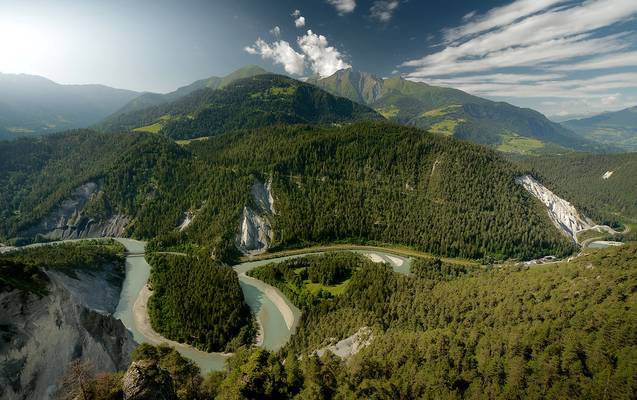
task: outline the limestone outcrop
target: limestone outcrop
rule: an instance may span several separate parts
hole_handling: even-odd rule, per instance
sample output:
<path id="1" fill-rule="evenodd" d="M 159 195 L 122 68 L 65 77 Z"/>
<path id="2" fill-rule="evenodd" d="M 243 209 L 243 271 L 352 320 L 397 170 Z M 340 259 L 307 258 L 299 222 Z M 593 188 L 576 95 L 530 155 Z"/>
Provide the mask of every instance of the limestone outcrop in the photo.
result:
<path id="1" fill-rule="evenodd" d="M 102 182 L 87 182 L 74 190 L 70 196 L 64 200 L 39 222 L 24 232 L 25 236 L 31 237 L 40 235 L 47 239 L 54 240 L 106 237 L 118 237 L 123 236 L 126 228 L 131 221 L 130 217 L 120 214 L 115 214 L 103 219 L 98 219 L 88 216 L 85 210 L 88 205 L 102 194 Z"/>
<path id="2" fill-rule="evenodd" d="M 271 223 L 271 219 L 276 213 L 274 202 L 274 197 L 272 191 L 272 181 L 271 179 L 265 184 L 257 180 L 251 188 L 251 198 L 253 204 L 244 206 L 239 225 L 239 230 L 236 236 L 235 241 L 236 246 L 243 254 L 252 255 L 262 253 L 268 249 L 273 239 L 273 231 Z"/>
<path id="3" fill-rule="evenodd" d="M 124 274 L 122 265 L 111 265 L 92 272 L 77 271 L 73 277 L 56 271 L 46 271 L 48 279 L 48 294 L 41 296 L 16 290 L 0 292 L 0 399 L 48 399 L 53 397 L 62 378 L 73 360 L 79 359 L 90 364 L 97 371 L 113 371 L 125 369 L 129 364 L 132 352 L 136 345 L 131 334 L 120 321 L 111 316 L 117 306 Z"/>

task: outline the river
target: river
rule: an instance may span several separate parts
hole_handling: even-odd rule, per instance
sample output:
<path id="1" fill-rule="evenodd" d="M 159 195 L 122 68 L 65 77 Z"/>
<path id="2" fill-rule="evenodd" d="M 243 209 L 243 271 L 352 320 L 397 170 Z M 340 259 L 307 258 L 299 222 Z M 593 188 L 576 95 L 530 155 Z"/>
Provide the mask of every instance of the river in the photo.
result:
<path id="1" fill-rule="evenodd" d="M 210 371 L 222 370 L 229 355 L 222 353 L 206 353 L 190 346 L 169 341 L 152 334 L 136 314 L 135 309 L 139 312 L 140 301 L 147 292 L 145 287 L 150 275 L 150 266 L 142 255 L 145 249 L 145 242 L 129 239 L 119 238 L 115 239 L 125 246 L 128 252 L 134 254 L 126 257 L 126 277 L 124 281 L 118 306 L 114 317 L 121 320 L 131 332 L 138 343 L 145 342 L 155 344 L 165 342 L 174 347 L 185 357 L 194 361 L 204 374 Z M 245 273 L 259 266 L 316 253 L 310 253 L 264 260 L 242 263 L 232 267 L 238 274 L 245 300 L 255 315 L 260 326 L 259 345 L 269 350 L 278 350 L 286 344 L 295 330 L 300 317 L 300 311 L 277 289 L 263 282 L 247 276 Z M 352 250 L 352 252 L 366 255 L 375 262 L 387 262 L 399 273 L 408 273 L 411 260 L 403 257 L 378 251 Z"/>

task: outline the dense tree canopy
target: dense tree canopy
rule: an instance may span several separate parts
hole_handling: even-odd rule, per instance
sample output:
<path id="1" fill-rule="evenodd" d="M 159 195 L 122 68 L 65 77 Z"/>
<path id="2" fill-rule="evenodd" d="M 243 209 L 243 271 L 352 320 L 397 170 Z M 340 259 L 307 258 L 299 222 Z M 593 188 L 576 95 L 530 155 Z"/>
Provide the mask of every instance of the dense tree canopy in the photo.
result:
<path id="1" fill-rule="evenodd" d="M 0 255 L 0 291 L 18 289 L 27 292 L 32 292 L 42 295 L 47 293 L 48 276 L 43 272 L 48 269 L 60 271 L 72 276 L 77 269 L 90 270 L 98 270 L 107 265 L 116 264 L 121 267 L 121 274 L 123 279 L 123 267 L 124 259 L 122 254 L 124 249 L 120 244 L 114 241 L 101 241 L 85 241 L 69 243 L 60 243 L 28 248 L 10 252 Z"/>
<path id="2" fill-rule="evenodd" d="M 254 336 L 254 331 L 251 311 L 244 301 L 243 296 L 236 273 L 231 268 L 216 264 L 208 258 L 200 258 L 171 255 L 153 255 L 148 259 L 152 267 L 150 281 L 153 291 L 149 304 L 149 314 L 153 328 L 167 338 L 191 344 L 205 351 L 217 351 L 232 350 L 240 344 L 251 343 Z"/>
<path id="3" fill-rule="evenodd" d="M 159 135 L 147 134 L 108 135 L 84 133 L 56 135 L 39 140 L 0 144 L 0 149 L 10 167 L 0 172 L 0 180 L 7 182 L 17 197 L 0 197 L 0 235 L 6 239 L 18 237 L 67 197 L 73 188 L 89 180 L 103 181 L 103 193 L 90 204 L 90 213 L 98 218 L 118 212 L 133 218 L 127 234 L 141 238 L 153 238 L 148 249 L 171 248 L 193 249 L 219 260 L 231 260 L 238 255 L 234 240 L 243 206 L 251 204 L 250 188 L 256 179 L 263 181 L 271 177 L 277 212 L 272 218 L 275 249 L 330 242 L 397 243 L 439 255 L 479 259 L 488 256 L 498 258 L 531 258 L 547 254 L 564 255 L 573 251 L 573 245 L 553 227 L 540 204 L 514 181 L 521 171 L 492 151 L 482 147 L 431 135 L 417 129 L 377 123 L 363 123 L 339 127 L 283 126 L 235 132 L 181 146 Z M 16 154 L 18 150 L 21 157 L 42 160 L 25 175 Z M 177 229 L 187 210 L 195 215 L 193 223 L 183 233 Z M 80 162 L 75 149 L 64 144 L 75 145 L 89 161 Z"/>
<path id="4" fill-rule="evenodd" d="M 595 155 L 585 154 L 573 154 L 558 156 L 532 157 L 521 160 L 521 164 L 541 179 L 546 186 L 560 196 L 572 203 L 586 215 L 592 218 L 599 223 L 617 225 L 622 222 L 637 222 L 637 153 L 622 154 Z"/>

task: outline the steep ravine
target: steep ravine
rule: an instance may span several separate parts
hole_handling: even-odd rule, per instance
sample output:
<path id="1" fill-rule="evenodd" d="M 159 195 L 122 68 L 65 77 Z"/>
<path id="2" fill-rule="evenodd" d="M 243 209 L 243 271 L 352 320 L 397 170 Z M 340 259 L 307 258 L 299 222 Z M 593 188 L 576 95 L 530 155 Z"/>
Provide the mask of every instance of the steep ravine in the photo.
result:
<path id="1" fill-rule="evenodd" d="M 113 371 L 125 369 L 130 361 L 131 353 L 136 345 L 131 334 L 119 320 L 114 319 L 112 315 L 118 303 L 123 279 L 122 265 L 107 265 L 98 272 L 77 271 L 75 278 L 56 271 L 45 271 L 49 279 L 48 287 L 49 293 L 41 297 L 35 294 L 14 290 L 0 293 L 0 399 L 48 399 L 53 395 L 70 362 L 76 359 L 89 362 L 95 371 Z"/>
<path id="2" fill-rule="evenodd" d="M 114 214 L 105 219 L 96 219 L 86 214 L 86 207 L 102 193 L 102 182 L 87 182 L 74 190 L 68 198 L 63 201 L 36 224 L 25 231 L 24 236 L 34 237 L 40 235 L 47 239 L 54 240 L 123 236 L 125 229 L 130 222 L 130 218 L 121 214 Z"/>

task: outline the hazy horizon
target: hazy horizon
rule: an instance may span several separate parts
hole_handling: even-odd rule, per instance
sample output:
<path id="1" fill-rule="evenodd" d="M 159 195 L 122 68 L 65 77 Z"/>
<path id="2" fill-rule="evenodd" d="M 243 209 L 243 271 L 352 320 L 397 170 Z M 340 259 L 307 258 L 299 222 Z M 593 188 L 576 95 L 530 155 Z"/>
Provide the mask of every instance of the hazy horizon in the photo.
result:
<path id="1" fill-rule="evenodd" d="M 532 0 L 475 2 L 454 0 L 441 5 L 393 0 L 359 1 L 354 0 L 282 1 L 267 5 L 255 0 L 228 2 L 189 1 L 181 2 L 172 0 L 124 2 L 75 1 L 9 0 L 0 5 L 0 72 L 38 75 L 62 84 L 98 84 L 135 91 L 165 93 L 209 76 L 223 76 L 245 65 L 256 64 L 270 71 L 301 78 L 316 74 L 326 76 L 347 66 L 383 77 L 395 75 L 439 86 L 453 87 L 478 96 L 536 109 L 552 117 L 582 116 L 637 105 L 637 2 L 626 0 L 567 1 L 563 0 Z"/>

